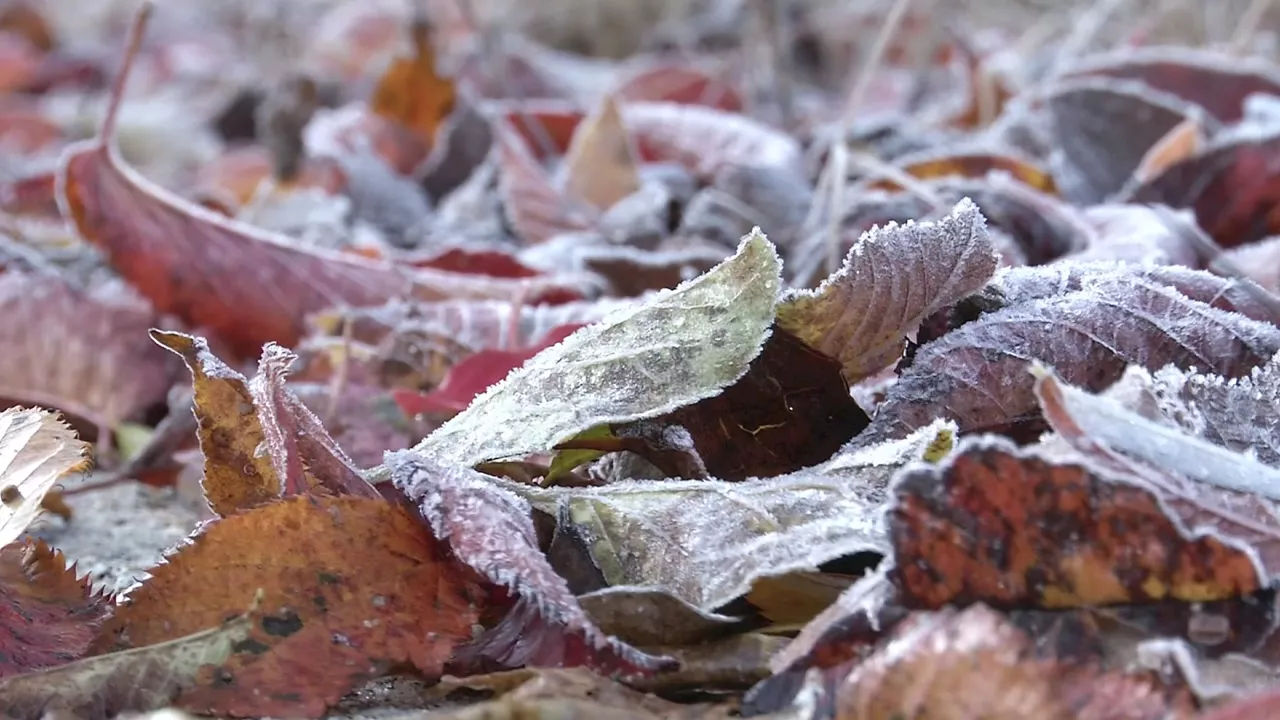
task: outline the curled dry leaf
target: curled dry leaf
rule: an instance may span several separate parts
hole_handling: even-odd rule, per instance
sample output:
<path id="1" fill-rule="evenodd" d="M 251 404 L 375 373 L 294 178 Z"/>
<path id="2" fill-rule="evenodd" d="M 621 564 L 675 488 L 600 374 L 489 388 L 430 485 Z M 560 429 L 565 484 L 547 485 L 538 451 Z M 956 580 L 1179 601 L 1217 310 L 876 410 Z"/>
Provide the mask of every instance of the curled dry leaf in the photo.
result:
<path id="1" fill-rule="evenodd" d="M 236 656 L 182 694 L 179 705 L 200 713 L 257 717 L 265 715 L 319 717 L 331 703 L 363 682 L 380 676 L 397 663 L 410 663 L 428 677 L 438 676 L 456 646 L 468 639 L 485 601 L 473 573 L 458 565 L 422 523 L 396 504 L 369 498 L 319 498 L 302 495 L 213 522 L 159 566 L 122 604 L 94 643 L 97 652 L 119 651 L 169 641 L 217 624 L 262 593 L 260 608 L 249 616 L 264 632 L 254 634 L 254 652 Z"/>
<path id="2" fill-rule="evenodd" d="M 1280 530 L 1276 521 L 1280 492 L 1280 470 L 1261 463 L 1246 454 L 1217 446 L 1168 424 L 1154 421 L 1128 410 L 1111 398 L 1092 395 L 1059 381 L 1055 376 L 1041 372 L 1035 389 L 1049 423 L 1071 446 L 1097 464 L 1127 476 L 1160 498 L 1171 513 L 1188 527 L 1211 529 L 1221 536 L 1243 544 L 1257 554 L 1259 566 L 1274 575 L 1280 567 Z M 1128 379 L 1138 381 L 1140 388 L 1144 377 L 1139 374 Z"/>
<path id="3" fill-rule="evenodd" d="M 59 478 L 87 466 L 88 445 L 77 438 L 73 430 L 48 410 L 13 407 L 0 412 L 0 549 L 18 539 L 39 514 L 43 499 Z"/>
<path id="4" fill-rule="evenodd" d="M 845 379 L 851 384 L 863 380 L 899 359 L 907 337 L 926 316 L 978 290 L 990 279 L 997 266 L 995 251 L 987 234 L 985 220 L 974 203 L 963 199 L 948 216 L 936 222 L 892 224 L 866 232 L 849 252 L 841 269 L 815 289 L 789 292 L 778 307 L 777 324 L 821 352 L 840 361 Z"/>
<path id="5" fill-rule="evenodd" d="M 86 579 L 77 578 L 74 566 L 68 567 L 62 554 L 39 541 L 10 542 L 0 548 L 0 678 L 11 678 L 27 672 L 58 666 L 83 657 L 102 623 L 111 612 L 110 598 L 95 593 Z M 4 697 L 3 685 L 0 681 L 0 698 Z"/>
<path id="6" fill-rule="evenodd" d="M 1007 173 L 1013 178 L 1041 192 L 1056 194 L 1057 189 L 1053 176 L 1027 159 L 1016 156 L 978 152 L 952 152 L 940 153 L 934 152 L 923 156 L 910 156 L 899 159 L 896 164 L 901 171 L 912 177 L 922 180 L 934 180 L 947 177 L 982 178 L 993 172 Z M 902 190 L 901 186 L 890 178 L 882 178 L 870 184 L 868 189 Z"/>
<path id="7" fill-rule="evenodd" d="M 1189 534 L 1165 512 L 1159 497 L 1121 476 L 1111 475 L 1081 459 L 1057 462 L 1031 450 L 1020 450 L 1004 439 L 973 439 L 967 440 L 940 465 L 905 471 L 895 480 L 889 522 L 896 563 L 889 573 L 905 605 L 929 609 L 982 602 L 997 606 L 1055 608 L 1147 603 L 1168 599 L 1199 603 L 1238 597 L 1258 590 L 1266 583 L 1250 552 L 1210 534 Z"/>
<path id="8" fill-rule="evenodd" d="M 202 671 L 255 654 L 256 646 L 250 643 L 254 625 L 248 616 L 241 615 L 204 631 L 142 648 L 88 658 L 52 669 L 11 678 L 0 681 L 0 706 L 5 707 L 6 717 L 15 720 L 38 720 L 62 714 L 85 720 L 105 720 L 126 712 L 145 712 L 168 707 L 184 689 L 195 685 Z"/>
<path id="9" fill-rule="evenodd" d="M 981 316 L 921 348 L 909 368 L 889 391 L 872 424 L 858 439 L 858 443 L 872 443 L 923 426 L 940 416 L 953 418 L 965 432 L 1037 422 L 1038 416 L 1033 377 L 1026 371 L 1030 363 L 1038 360 L 1054 368 L 1064 379 L 1094 390 L 1103 389 L 1119 378 L 1130 362 L 1154 369 L 1168 364 L 1206 368 L 1230 378 L 1244 375 L 1280 350 L 1280 328 L 1192 300 L 1171 287 L 1137 273 L 1082 273 L 1079 290 L 1019 303 Z"/>
<path id="10" fill-rule="evenodd" d="M 1188 117 L 1170 130 L 1146 151 L 1133 173 L 1132 182 L 1140 184 L 1146 183 L 1175 165 L 1201 153 L 1208 142 L 1203 122 L 1195 118 Z"/>
<path id="11" fill-rule="evenodd" d="M 1050 720 L 1190 720 L 1195 714 L 1195 704 L 1186 689 L 1166 687 L 1155 674 L 1106 672 L 1089 665 L 1058 659 L 1038 648 L 1036 641 L 999 614 L 984 606 L 977 605 L 966 609 L 917 614 L 898 626 L 877 652 L 852 670 L 837 689 L 835 720 L 870 720 L 874 718 L 907 717 L 954 720 L 982 717 L 991 720 L 1019 720 L 1033 716 Z"/>
<path id="12" fill-rule="evenodd" d="M 618 311 L 538 354 L 479 397 L 467 408 L 415 447 L 447 464 L 464 466 L 545 451 L 585 430 L 595 426 L 654 417 L 711 396 L 741 378 L 760 351 L 772 324 L 780 281 L 780 263 L 773 245 L 759 231 L 743 239 L 736 254 L 700 277 L 629 308 Z"/>
<path id="13" fill-rule="evenodd" d="M 369 101 L 370 110 L 378 115 L 398 122 L 411 130 L 430 148 L 435 142 L 437 132 L 454 108 L 457 93 L 453 81 L 440 75 L 436 65 L 435 53 L 431 43 L 431 25 L 424 17 L 414 17 L 410 30 L 413 53 L 411 57 L 401 57 L 393 61 L 379 80 Z"/>
<path id="14" fill-rule="evenodd" d="M 139 340 L 158 319 L 147 303 L 119 283 L 111 282 L 77 290 L 70 281 L 53 273 L 10 271 L 0 274 L 0 344 L 6 349 L 0 362 L 0 396 L 13 401 L 56 407 L 108 430 L 146 409 L 161 402 L 181 371 L 179 364 L 158 348 Z"/>
<path id="15" fill-rule="evenodd" d="M 594 113 L 579 124 L 565 158 L 566 186 L 567 190 L 602 211 L 609 209 L 619 201 L 637 191 L 640 187 L 632 141 L 623 122 L 617 101 L 613 96 L 606 96 Z"/>
<path id="16" fill-rule="evenodd" d="M 284 375 L 294 356 L 273 344 L 264 349 L 258 375 L 250 382 L 211 352 L 205 339 L 174 332 L 152 331 L 153 340 L 183 358 L 193 375 L 194 409 L 199 425 L 198 435 L 204 459 L 203 491 L 212 511 L 224 517 L 292 495 L 318 493 L 379 497 L 378 492 L 362 479 L 352 462 L 330 437 L 313 413 L 284 385 Z"/>
<path id="17" fill-rule="evenodd" d="M 497 129 L 495 146 L 499 171 L 498 186 L 506 215 L 514 233 L 527 244 L 535 244 L 544 242 L 559 234 L 586 230 L 596 222 L 597 215 L 591 207 L 583 205 L 572 198 L 567 198 L 555 188 L 553 182 L 530 151 L 523 138 L 508 124 L 500 124 Z"/>
<path id="18" fill-rule="evenodd" d="M 714 610 L 747 593 L 757 579 L 817 568 L 825 562 L 864 551 L 885 552 L 886 532 L 877 517 L 891 476 L 905 464 L 945 453 L 954 439 L 954 427 L 940 421 L 901 440 L 862 450 L 841 453 L 817 466 L 774 478 L 753 479 L 737 483 L 717 481 L 627 481 L 591 489 L 507 487 L 529 499 L 534 508 L 560 519 L 560 529 L 589 561 L 605 585 L 656 587 L 703 610 Z"/>
<path id="19" fill-rule="evenodd" d="M 1141 83 L 1092 78 L 1060 82 L 1045 100 L 1059 149 L 1053 157 L 1055 164 L 1054 172 L 1067 197 L 1076 203 L 1087 204 L 1102 202 L 1121 190 L 1141 165 L 1148 151 L 1157 145 L 1171 130 L 1188 121 L 1199 123 L 1196 107 L 1173 96 L 1155 91 Z"/>
<path id="20" fill-rule="evenodd" d="M 670 658 L 650 656 L 600 631 L 585 614 L 564 579 L 556 573 L 540 550 L 528 503 L 470 468 L 441 464 L 429 455 L 410 450 L 387 454 L 387 465 L 396 488 L 416 505 L 437 538 L 447 543 L 456 557 L 492 583 L 519 596 L 517 602 L 500 623 L 478 639 L 469 652 L 512 667 L 525 665 L 560 667 L 586 665 L 604 674 L 644 674 L 671 666 Z"/>

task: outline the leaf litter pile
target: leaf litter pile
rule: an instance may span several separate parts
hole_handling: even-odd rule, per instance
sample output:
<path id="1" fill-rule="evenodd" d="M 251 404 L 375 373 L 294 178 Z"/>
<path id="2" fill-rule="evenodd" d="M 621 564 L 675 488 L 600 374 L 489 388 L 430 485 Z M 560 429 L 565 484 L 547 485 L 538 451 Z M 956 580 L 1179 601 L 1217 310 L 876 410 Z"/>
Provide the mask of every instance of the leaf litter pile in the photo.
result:
<path id="1" fill-rule="evenodd" d="M 503 1 L 171 3 L 0 0 L 0 480 L 0 713 L 5 719 L 151 717 L 605 718 L 1252 720 L 1280 715 L 1280 248 L 1280 65 L 1273 61 L 1280 15 L 1270 2 L 1224 3 L 1218 15 L 1169 2 L 975 8 L 944 18 L 921 2 L 558 2 L 533 10 Z"/>

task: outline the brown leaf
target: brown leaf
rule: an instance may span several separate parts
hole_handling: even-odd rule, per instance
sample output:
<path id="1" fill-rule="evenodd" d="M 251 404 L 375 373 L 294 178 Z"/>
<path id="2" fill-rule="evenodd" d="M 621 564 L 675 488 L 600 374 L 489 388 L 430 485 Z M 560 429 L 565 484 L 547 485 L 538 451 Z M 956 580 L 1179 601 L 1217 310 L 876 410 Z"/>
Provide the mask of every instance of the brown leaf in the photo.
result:
<path id="1" fill-rule="evenodd" d="M 1219 51 L 1181 47 L 1121 51 L 1095 57 L 1070 70 L 1069 76 L 1088 76 L 1135 80 L 1198 105 L 1224 123 L 1233 123 L 1243 119 L 1244 100 L 1251 94 L 1280 95 L 1280 75 L 1271 64 L 1233 56 Z"/>
<path id="2" fill-rule="evenodd" d="M 0 548 L 8 546 L 22 535 L 39 514 L 50 490 L 59 479 L 72 472 L 86 468 L 88 445 L 77 439 L 73 430 L 54 414 L 46 410 L 13 407 L 0 412 Z"/>
<path id="3" fill-rule="evenodd" d="M 425 17 L 415 17 L 410 28 L 413 56 L 395 59 L 378 81 L 369 102 L 370 109 L 381 117 L 397 121 L 414 132 L 429 147 L 434 145 L 438 130 L 453 110 L 456 100 L 456 91 L 453 81 L 440 75 L 436 66 L 435 52 L 431 45 L 431 26 Z"/>
<path id="4" fill-rule="evenodd" d="M 1110 475 L 1081 461 L 1056 462 L 1031 450 L 1020 450 L 1004 439 L 974 439 L 966 442 L 938 466 L 905 471 L 896 478 L 889 520 L 895 563 L 889 574 L 906 606 L 931 609 L 982 602 L 998 606 L 1059 608 L 1159 601 L 1169 598 L 1190 602 L 1206 602 L 1240 596 L 1260 589 L 1264 582 L 1250 553 L 1208 534 L 1188 535 L 1164 510 L 1158 497 L 1121 476 Z"/>
<path id="5" fill-rule="evenodd" d="M 527 502 L 486 480 L 484 475 L 467 468 L 448 467 L 421 453 L 406 451 L 388 454 L 385 463 L 397 488 L 417 506 L 436 536 L 449 543 L 454 555 L 494 584 L 520 597 L 503 621 L 478 640 L 472 651 L 508 666 L 568 667 L 585 665 L 601 673 L 645 674 L 671 666 L 670 658 L 650 656 L 601 632 L 585 615 L 564 579 L 556 574 L 540 550 Z"/>
<path id="6" fill-rule="evenodd" d="M 256 648 L 250 637 L 254 629 L 249 617 L 241 615 L 213 628 L 170 641 L 137 649 L 88 658 L 52 669 L 0 680 L 0 703 L 5 709 L 7 718 L 18 720 L 37 720 L 66 714 L 79 720 L 107 720 L 125 712 L 158 710 L 170 706 L 183 689 L 194 685 L 200 673 L 235 658 L 254 655 Z M 164 717 L 173 720 L 172 712 Z"/>
<path id="7" fill-rule="evenodd" d="M 199 424 L 198 437 L 205 460 L 202 484 L 206 499 L 215 513 L 224 517 L 289 496 L 314 492 L 380 498 L 380 494 L 361 478 L 351 461 L 329 436 L 317 418 L 284 385 L 284 373 L 294 356 L 276 345 L 269 345 L 264 351 L 257 378 L 250 382 L 215 356 L 204 339 L 183 334 L 152 331 L 152 339 L 184 359 L 193 376 L 195 411 Z"/>
<path id="8" fill-rule="evenodd" d="M 76 289 L 67 278 L 49 273 L 9 271 L 0 273 L 0 345 L 5 348 L 0 365 L 0 396 L 14 402 L 56 407 L 109 431 L 121 421 L 130 420 L 149 407 L 161 403 L 181 368 L 167 353 L 140 339 L 159 320 L 146 302 L 118 283 L 100 284 L 88 289 Z"/>
<path id="9" fill-rule="evenodd" d="M 1206 135 L 1204 123 L 1196 118 L 1188 117 L 1170 130 L 1159 140 L 1148 148 L 1133 174 L 1132 181 L 1138 183 L 1146 183 L 1169 168 L 1202 152 L 1208 141 Z"/>
<path id="10" fill-rule="evenodd" d="M 1118 379 L 1130 362 L 1153 368 L 1169 365 L 1206 368 L 1230 378 L 1242 376 L 1280 350 L 1280 328 L 1202 304 L 1157 281 L 1126 272 L 1094 272 L 1079 275 L 1080 290 L 1018 303 L 984 315 L 920 348 L 912 364 L 892 388 L 869 428 L 855 442 L 872 445 L 882 437 L 898 437 L 941 416 L 955 419 L 962 432 L 1037 424 L 1039 414 L 1033 391 L 1034 379 L 1026 370 L 1035 359 L 1049 365 L 1066 380 L 1098 391 Z"/>
<path id="11" fill-rule="evenodd" d="M 619 201 L 638 190 L 640 185 L 632 142 L 623 123 L 617 100 L 612 96 L 606 96 L 594 113 L 579 124 L 564 160 L 566 176 L 565 186 L 567 190 L 602 211 L 609 209 Z"/>
<path id="12" fill-rule="evenodd" d="M 1053 155 L 1055 162 L 1054 173 L 1069 200 L 1083 204 L 1102 202 L 1121 190 L 1141 165 L 1148 152 L 1172 130 L 1185 122 L 1201 123 L 1197 107 L 1175 97 L 1153 90 L 1140 82 L 1093 78 L 1079 78 L 1058 83 L 1045 100 L 1059 151 Z"/>
<path id="13" fill-rule="evenodd" d="M 788 294 L 778 308 L 778 325 L 817 350 L 840 361 L 844 378 L 853 385 L 896 361 L 901 355 L 906 338 L 926 316 L 980 289 L 995 272 L 997 261 L 982 214 L 973 203 L 963 199 L 946 218 L 934 223 L 893 224 L 867 232 L 849 252 L 841 269 L 814 291 L 798 290 Z"/>
<path id="14" fill-rule="evenodd" d="M 1165 686 L 1154 674 L 1105 672 L 1091 666 L 1044 656 L 1031 638 L 995 612 L 979 604 L 966 609 L 916 615 L 904 622 L 871 658 L 856 666 L 837 689 L 836 720 L 869 720 L 873 718 L 912 717 L 942 720 L 964 720 L 981 717 L 987 720 L 1019 720 L 1032 717 L 1048 720 L 1138 720 L 1191 719 L 1195 706 L 1186 689 Z"/>
<path id="15" fill-rule="evenodd" d="M 150 576 L 117 611 L 93 645 L 97 652 L 136 648 L 172 640 L 215 625 L 263 592 L 260 609 L 250 616 L 265 632 L 254 636 L 256 652 L 234 658 L 181 696 L 180 706 L 200 713 L 245 716 L 280 715 L 316 717 L 346 692 L 402 663 L 410 663 L 428 677 L 439 675 L 455 647 L 468 638 L 484 600 L 473 574 L 458 565 L 424 525 L 397 505 L 368 498 L 320 498 L 303 496 L 289 499 L 216 521 L 151 572 Z"/>
<path id="16" fill-rule="evenodd" d="M 1193 208 L 1198 224 L 1222 247 L 1235 247 L 1280 232 L 1280 215 L 1273 210 L 1280 196 L 1280 188 L 1272 169 L 1280 156 L 1280 130 L 1270 130 L 1227 135 L 1211 143 L 1199 153 L 1173 165 L 1147 182 L 1133 188 L 1125 197 L 1131 202 L 1162 203 L 1177 208 Z"/>
<path id="17" fill-rule="evenodd" d="M 1050 174 L 1027 159 L 1015 156 L 980 152 L 936 152 L 923 156 L 901 158 L 896 163 L 901 171 L 912 177 L 923 180 L 933 180 L 946 177 L 981 178 L 992 172 L 1007 173 L 1015 179 L 1039 191 L 1054 195 L 1058 192 L 1054 179 Z M 869 184 L 868 189 L 903 190 L 893 179 L 883 178 Z"/>
<path id="18" fill-rule="evenodd" d="M 74 566 L 68 567 L 62 554 L 41 541 L 12 542 L 0 548 L 0 678 L 7 678 L 31 671 L 58 666 L 82 658 L 101 625 L 111 612 L 110 598 L 95 593 L 86 578 L 78 578 Z M 0 684 L 0 698 L 4 691 Z"/>
<path id="19" fill-rule="evenodd" d="M 745 375 L 719 393 L 649 422 L 679 426 L 687 430 L 707 472 L 724 481 L 739 481 L 751 477 L 773 477 L 825 461 L 871 421 L 851 396 L 838 362 L 806 345 L 790 333 L 775 327 Z"/>
<path id="20" fill-rule="evenodd" d="M 243 357 L 254 356 L 263 344 L 274 340 L 292 346 L 303 335 L 305 314 L 337 305 L 377 305 L 395 297 L 417 296 L 423 298 L 505 296 L 533 281 L 509 281 L 421 269 L 411 271 L 334 252 L 297 247 L 289 238 L 265 232 L 193 205 L 142 178 L 120 158 L 113 139 L 123 86 L 135 53 L 128 50 L 99 136 L 68 151 L 59 174 L 62 207 L 82 235 L 104 251 L 115 269 L 153 303 L 158 311 L 177 315 L 190 325 L 207 328 Z M 133 30 L 129 47 L 137 48 L 146 18 L 143 12 Z"/>

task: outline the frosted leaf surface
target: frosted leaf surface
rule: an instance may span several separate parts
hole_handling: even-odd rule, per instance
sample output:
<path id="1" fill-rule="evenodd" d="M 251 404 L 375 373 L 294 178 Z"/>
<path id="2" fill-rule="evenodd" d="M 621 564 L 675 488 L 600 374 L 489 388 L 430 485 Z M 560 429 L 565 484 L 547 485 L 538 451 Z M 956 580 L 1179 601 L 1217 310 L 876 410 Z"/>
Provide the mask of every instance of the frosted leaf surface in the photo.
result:
<path id="1" fill-rule="evenodd" d="M 1078 291 L 1017 304 L 985 315 L 922 347 L 909 370 L 900 377 L 869 428 L 854 441 L 861 445 L 901 436 L 942 416 L 955 420 L 963 432 L 994 428 L 1038 417 L 1033 378 L 1026 370 L 1034 360 L 1052 367 L 1064 380 L 1100 392 L 1121 377 L 1130 363 L 1154 369 L 1169 365 L 1204 368 L 1231 378 L 1244 375 L 1280 350 L 1280 328 L 1197 302 L 1171 288 L 1137 275 L 1107 274 L 1081 277 Z"/>
<path id="2" fill-rule="evenodd" d="M 855 384 L 896 361 L 902 353 L 905 336 L 912 332 L 926 316 L 981 289 L 996 271 L 998 259 L 981 212 L 969 199 L 962 199 L 948 216 L 936 222 L 891 223 L 867 231 L 847 254 L 843 267 L 815 289 L 790 292 L 778 308 L 778 325 L 817 350 L 840 361 L 844 378 Z"/>
<path id="3" fill-rule="evenodd" d="M 828 561 L 860 551 L 886 552 L 888 546 L 879 511 L 886 499 L 885 488 L 898 468 L 950 447 L 955 426 L 940 420 L 898 441 L 850 452 L 842 451 L 826 463 L 778 477 L 730 483 L 719 481 L 626 481 L 595 489 L 557 488 L 538 489 L 493 479 L 528 498 L 535 508 L 555 516 L 563 503 L 577 536 L 608 585 L 657 587 L 703 610 L 713 610 L 746 593 L 756 579 L 812 569 Z"/>
<path id="4" fill-rule="evenodd" d="M 716 394 L 742 377 L 769 335 L 779 293 L 781 264 L 774 247 L 758 230 L 744 238 L 736 254 L 699 277 L 633 307 L 621 309 L 542 352 L 475 399 L 470 406 L 422 441 L 415 449 L 449 465 L 471 466 L 481 462 L 544 451 L 590 427 L 655 417 Z"/>

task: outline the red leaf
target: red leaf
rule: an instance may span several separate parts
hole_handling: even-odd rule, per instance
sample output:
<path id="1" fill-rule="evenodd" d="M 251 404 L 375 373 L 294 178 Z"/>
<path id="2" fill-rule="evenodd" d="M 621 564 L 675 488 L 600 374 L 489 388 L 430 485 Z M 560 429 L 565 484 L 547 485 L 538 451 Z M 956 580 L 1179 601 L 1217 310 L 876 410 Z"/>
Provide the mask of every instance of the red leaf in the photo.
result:
<path id="1" fill-rule="evenodd" d="M 499 126 L 497 136 L 499 171 L 499 188 L 510 224 L 516 235 L 527 243 L 534 244 L 543 242 L 560 233 L 581 231 L 591 227 L 597 217 L 592 208 L 571 201 L 558 191 L 518 134 L 508 126 Z"/>
<path id="2" fill-rule="evenodd" d="M 497 101 L 490 104 L 493 113 L 499 117 L 499 126 L 504 124 L 514 130 L 524 142 L 526 147 L 540 160 L 546 160 L 544 150 L 551 150 L 558 154 L 566 152 L 578 125 L 585 117 L 585 113 L 577 104 L 558 101 Z M 542 148 L 542 142 L 549 142 L 551 148 Z"/>
<path id="3" fill-rule="evenodd" d="M 630 102 L 644 101 L 667 102 L 692 105 L 699 105 L 730 112 L 742 112 L 744 105 L 741 95 L 731 84 L 701 69 L 685 65 L 667 63 L 645 68 L 626 79 L 615 92 L 618 99 Z"/>
<path id="4" fill-rule="evenodd" d="M 465 247 L 452 247 L 430 256 L 410 261 L 409 264 L 415 267 L 428 268 L 451 272 L 474 274 L 505 278 L 523 278 L 539 276 L 540 272 L 525 265 L 509 253 L 497 250 L 481 249 L 472 249 Z"/>
<path id="5" fill-rule="evenodd" d="M 162 312 L 175 314 L 190 325 L 207 327 L 241 356 L 253 356 L 267 341 L 295 344 L 305 331 L 305 315 L 336 305 L 376 305 L 398 297 L 437 299 L 453 296 L 488 297 L 509 295 L 529 281 L 514 282 L 429 270 L 407 272 L 387 264 L 365 261 L 347 255 L 298 247 L 288 238 L 232 221 L 192 204 L 148 182 L 123 163 L 111 141 L 124 84 L 145 24 L 145 12 L 138 22 L 99 137 L 69 151 L 59 177 L 64 211 L 74 221 L 81 234 L 104 250 L 117 271 L 136 286 Z"/>
<path id="6" fill-rule="evenodd" d="M 410 416 L 428 412 L 445 413 L 456 413 L 466 408 L 475 397 L 504 378 L 513 370 L 521 366 L 539 352 L 558 343 L 585 325 L 581 324 L 567 324 L 553 328 L 536 346 L 515 350 L 487 349 L 469 356 L 452 368 L 438 387 L 427 393 L 399 390 L 394 391 L 393 396 L 403 411 Z"/>
<path id="7" fill-rule="evenodd" d="M 603 633 L 585 614 L 564 579 L 556 573 L 539 548 L 529 505 L 521 498 L 485 480 L 482 474 L 466 468 L 444 467 L 428 456 L 409 451 L 388 454 L 386 462 L 394 483 L 418 508 L 438 538 L 448 542 L 455 556 L 497 586 L 507 589 L 520 596 L 515 606 L 504 619 L 463 653 L 460 662 L 486 657 L 509 667 L 532 666 L 568 667 L 586 665 L 603 674 L 647 674 L 672 666 L 671 659 L 649 655 Z"/>
<path id="8" fill-rule="evenodd" d="M 679 163 L 709 182 L 721 168 L 736 164 L 763 166 L 775 166 L 799 171 L 801 162 L 801 149 L 797 141 L 790 136 L 742 115 L 706 107 L 671 103 L 630 103 L 622 107 L 625 125 L 635 137 L 642 159 L 652 162 L 670 161 Z"/>
<path id="9" fill-rule="evenodd" d="M 102 595 L 94 595 L 86 579 L 77 579 L 74 567 L 67 567 L 63 555 L 41 542 L 12 543 L 0 549 L 0 678 L 63 664 L 84 656 L 101 623 L 110 612 L 111 604 Z"/>

